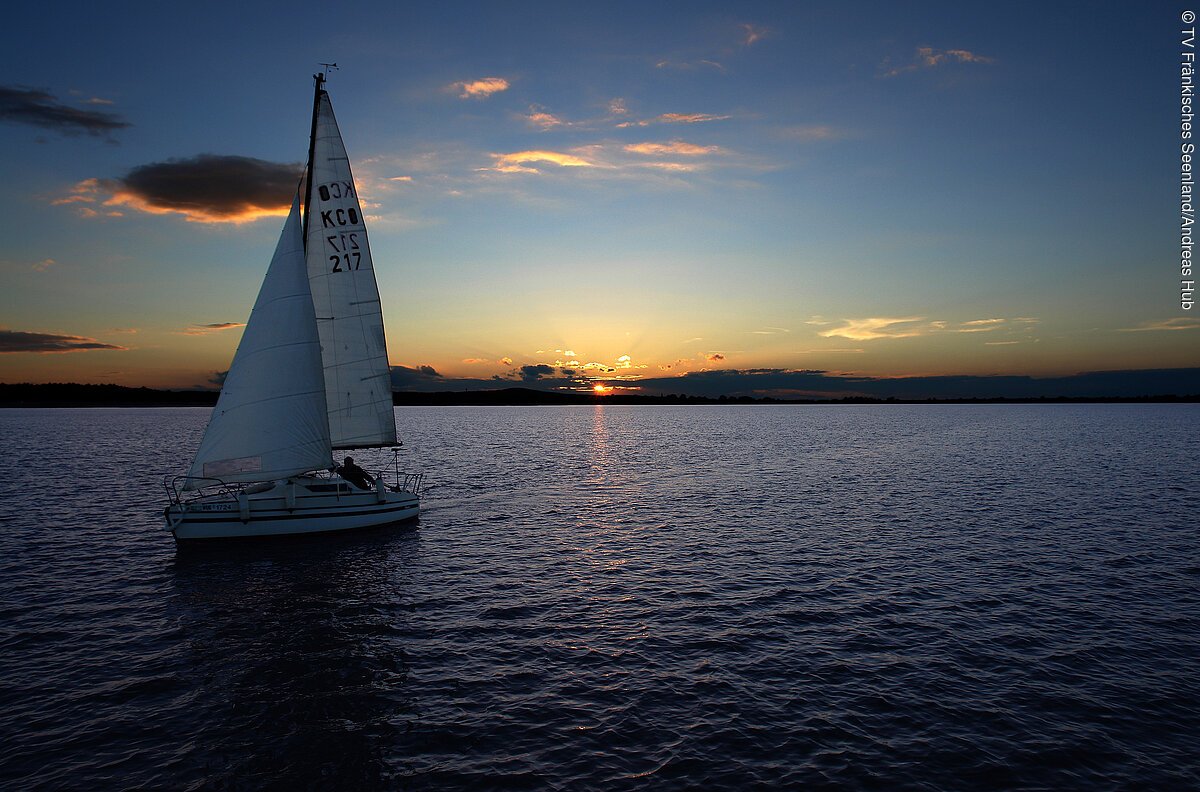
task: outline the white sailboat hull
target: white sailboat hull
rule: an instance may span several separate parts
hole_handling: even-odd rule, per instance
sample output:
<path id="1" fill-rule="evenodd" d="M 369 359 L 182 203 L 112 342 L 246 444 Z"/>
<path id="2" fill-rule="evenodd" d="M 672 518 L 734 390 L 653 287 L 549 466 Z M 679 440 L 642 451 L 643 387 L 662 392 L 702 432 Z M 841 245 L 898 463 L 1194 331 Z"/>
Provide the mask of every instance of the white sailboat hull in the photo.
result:
<path id="1" fill-rule="evenodd" d="M 285 481 L 170 504 L 164 511 L 166 528 L 179 541 L 281 536 L 344 531 L 388 525 L 417 517 L 419 513 L 419 495 L 406 491 L 396 492 L 385 488 L 367 491 L 355 489 L 338 479 L 302 479 Z"/>

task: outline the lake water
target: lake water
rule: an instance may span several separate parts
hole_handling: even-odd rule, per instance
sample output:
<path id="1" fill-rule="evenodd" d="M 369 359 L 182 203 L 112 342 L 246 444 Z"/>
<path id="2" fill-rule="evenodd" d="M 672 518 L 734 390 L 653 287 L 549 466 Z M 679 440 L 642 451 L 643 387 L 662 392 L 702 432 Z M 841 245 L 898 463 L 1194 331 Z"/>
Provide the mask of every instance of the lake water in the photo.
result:
<path id="1" fill-rule="evenodd" d="M 350 535 L 180 553 L 161 526 L 162 476 L 187 467 L 209 410 L 0 410 L 0 721 L 0 786 L 11 788 L 665 789 L 786 787 L 864 789 L 1200 789 L 1200 518 L 1200 405 L 1038 405 L 609 407 L 397 408 L 406 467 L 427 472 L 423 515 L 415 526 Z"/>

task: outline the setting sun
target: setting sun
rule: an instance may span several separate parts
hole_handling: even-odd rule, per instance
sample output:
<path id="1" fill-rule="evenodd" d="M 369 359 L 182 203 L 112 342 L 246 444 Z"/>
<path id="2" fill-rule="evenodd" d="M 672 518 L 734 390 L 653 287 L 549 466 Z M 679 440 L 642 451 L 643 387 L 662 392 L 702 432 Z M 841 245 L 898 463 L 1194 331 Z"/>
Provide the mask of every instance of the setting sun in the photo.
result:
<path id="1" fill-rule="evenodd" d="M 596 395 L 605 395 L 611 393 L 613 389 L 611 386 L 605 386 L 601 384 L 596 384 L 593 386 L 593 390 Z"/>

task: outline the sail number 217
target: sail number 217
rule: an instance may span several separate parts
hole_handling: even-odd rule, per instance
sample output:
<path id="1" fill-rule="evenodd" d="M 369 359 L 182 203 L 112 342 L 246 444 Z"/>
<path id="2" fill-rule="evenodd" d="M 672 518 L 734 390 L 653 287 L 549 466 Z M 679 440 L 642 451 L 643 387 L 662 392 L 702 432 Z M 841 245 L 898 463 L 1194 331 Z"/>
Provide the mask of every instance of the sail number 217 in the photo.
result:
<path id="1" fill-rule="evenodd" d="M 361 261 L 361 256 L 357 233 L 347 233 L 349 234 L 331 235 L 327 236 L 327 241 L 336 254 L 328 256 L 333 265 L 332 272 L 339 272 L 359 269 Z"/>

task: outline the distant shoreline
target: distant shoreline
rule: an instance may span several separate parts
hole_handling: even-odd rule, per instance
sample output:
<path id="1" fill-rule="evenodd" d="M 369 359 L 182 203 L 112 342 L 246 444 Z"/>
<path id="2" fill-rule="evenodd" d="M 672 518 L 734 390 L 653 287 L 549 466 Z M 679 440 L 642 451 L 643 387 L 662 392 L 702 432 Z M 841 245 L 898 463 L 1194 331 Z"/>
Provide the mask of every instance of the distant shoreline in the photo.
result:
<path id="1" fill-rule="evenodd" d="M 1071 403 L 1200 403 L 1200 394 L 1182 395 L 1163 394 L 1128 397 L 1081 397 L 1073 396 L 913 399 L 850 397 L 839 398 L 783 399 L 740 397 L 713 397 L 678 395 L 602 395 L 563 393 L 521 388 L 508 388 L 496 390 L 423 392 L 393 392 L 393 403 L 398 406 L 536 406 L 609 404 L 616 405 L 716 405 L 742 404 L 759 405 L 900 404 L 1048 404 Z M 119 386 L 69 383 L 35 384 L 26 383 L 10 384 L 0 383 L 0 408 L 60 408 L 213 407 L 219 394 L 215 391 L 174 391 Z"/>

